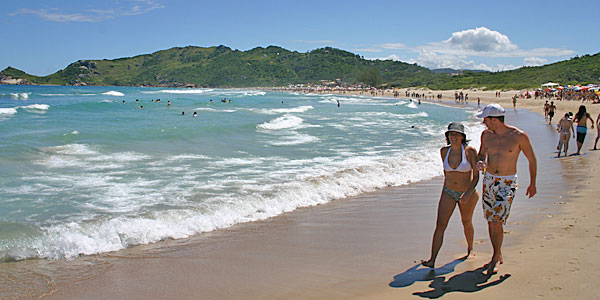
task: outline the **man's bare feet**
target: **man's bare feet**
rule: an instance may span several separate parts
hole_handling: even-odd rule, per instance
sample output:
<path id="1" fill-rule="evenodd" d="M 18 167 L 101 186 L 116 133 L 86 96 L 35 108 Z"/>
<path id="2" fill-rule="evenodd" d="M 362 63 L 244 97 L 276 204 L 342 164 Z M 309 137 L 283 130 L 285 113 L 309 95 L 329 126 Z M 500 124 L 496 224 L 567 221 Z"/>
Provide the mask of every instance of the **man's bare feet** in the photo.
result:
<path id="1" fill-rule="evenodd" d="M 498 261 L 494 260 L 491 260 L 490 262 L 484 265 L 484 268 L 488 268 L 487 269 L 484 273 L 489 276 L 490 276 L 497 273 L 499 269 L 499 265 L 503 263 L 503 261 L 502 260 Z"/>
<path id="2" fill-rule="evenodd" d="M 475 257 L 475 255 L 474 251 L 470 250 L 469 252 L 468 250 L 467 256 L 464 258 L 468 260 L 469 259 L 474 259 Z"/>
<path id="3" fill-rule="evenodd" d="M 435 268 L 434 265 L 435 265 L 435 261 L 431 260 L 425 261 L 426 260 L 422 260 L 421 263 L 423 266 L 431 268 Z"/>

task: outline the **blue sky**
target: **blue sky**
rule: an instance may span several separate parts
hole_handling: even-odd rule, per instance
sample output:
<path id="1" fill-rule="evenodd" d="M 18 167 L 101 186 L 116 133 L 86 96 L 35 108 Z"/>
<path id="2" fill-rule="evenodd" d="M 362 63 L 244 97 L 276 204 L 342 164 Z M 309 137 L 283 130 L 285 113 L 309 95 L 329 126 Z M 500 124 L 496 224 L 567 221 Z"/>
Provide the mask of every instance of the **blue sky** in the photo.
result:
<path id="1" fill-rule="evenodd" d="M 221 45 L 244 51 L 259 46 L 276 45 L 294 51 L 304 52 L 327 46 L 343 49 L 371 59 L 392 59 L 421 65 L 430 68 L 454 68 L 500 70 L 512 69 L 525 65 L 541 65 L 571 58 L 575 56 L 600 52 L 598 39 L 597 2 L 584 0 L 568 4 L 563 1 L 483 1 L 381 1 L 377 0 L 363 1 L 312 1 L 254 1 L 130 0 L 78 1 L 70 0 L 58 1 L 23 0 L 19 1 L 3 1 L 0 11 L 0 70 L 11 66 L 35 75 L 49 75 L 80 59 L 111 59 L 145 54 L 174 47 L 191 45 L 205 47 Z"/>

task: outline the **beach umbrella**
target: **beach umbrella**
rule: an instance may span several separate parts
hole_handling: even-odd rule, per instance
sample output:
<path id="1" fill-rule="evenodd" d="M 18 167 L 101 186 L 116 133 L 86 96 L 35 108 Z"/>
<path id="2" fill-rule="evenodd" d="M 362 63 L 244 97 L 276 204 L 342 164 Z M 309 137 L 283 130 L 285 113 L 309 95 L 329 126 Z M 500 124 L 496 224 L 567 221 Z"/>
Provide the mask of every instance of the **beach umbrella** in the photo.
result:
<path id="1" fill-rule="evenodd" d="M 557 89 L 562 90 L 565 88 L 562 86 L 558 86 Z"/>

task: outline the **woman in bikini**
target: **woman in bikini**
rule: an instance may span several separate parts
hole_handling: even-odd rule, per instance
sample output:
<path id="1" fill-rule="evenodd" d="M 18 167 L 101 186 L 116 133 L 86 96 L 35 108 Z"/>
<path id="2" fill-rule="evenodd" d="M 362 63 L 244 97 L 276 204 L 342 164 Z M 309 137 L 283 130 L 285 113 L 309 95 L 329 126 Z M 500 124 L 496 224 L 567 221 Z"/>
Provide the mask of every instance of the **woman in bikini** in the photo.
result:
<path id="1" fill-rule="evenodd" d="M 585 140 L 587 132 L 587 120 L 589 119 L 591 123 L 591 128 L 594 129 L 594 121 L 591 117 L 589 113 L 587 113 L 585 105 L 581 105 L 573 121 L 573 122 L 577 124 L 576 133 L 577 131 L 577 151 L 576 155 L 580 155 L 580 151 Z"/>
<path id="2" fill-rule="evenodd" d="M 479 197 L 478 193 L 475 189 L 479 179 L 479 173 L 476 167 L 477 157 L 477 152 L 475 148 L 467 145 L 468 141 L 464 132 L 464 126 L 456 122 L 449 124 L 448 129 L 445 134 L 448 146 L 442 147 L 440 151 L 443 162 L 445 178 L 443 187 L 438 206 L 436 226 L 433 237 L 430 259 L 421 263 L 425 266 L 434 268 L 436 259 L 443 242 L 444 232 L 454 211 L 456 206 L 458 205 L 464 230 L 465 237 L 467 242 L 467 253 L 466 258 L 472 257 L 474 231 L 472 221 L 473 212 Z"/>

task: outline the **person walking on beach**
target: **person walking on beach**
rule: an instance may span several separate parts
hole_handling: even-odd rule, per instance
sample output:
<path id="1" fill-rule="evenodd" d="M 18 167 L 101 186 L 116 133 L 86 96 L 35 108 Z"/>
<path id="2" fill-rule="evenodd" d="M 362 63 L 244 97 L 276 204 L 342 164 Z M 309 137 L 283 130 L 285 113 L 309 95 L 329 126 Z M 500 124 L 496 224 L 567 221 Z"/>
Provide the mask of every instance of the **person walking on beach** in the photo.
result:
<path id="1" fill-rule="evenodd" d="M 434 268 L 436 259 L 443 242 L 444 233 L 450 219 L 457 205 L 458 205 L 464 230 L 465 237 L 467 242 L 467 258 L 472 258 L 474 230 L 472 220 L 473 212 L 479 196 L 476 190 L 476 186 L 479 180 L 479 173 L 475 167 L 476 165 L 477 153 L 475 148 L 471 146 L 467 146 L 468 142 L 463 125 L 457 122 L 449 123 L 448 129 L 445 134 L 448 146 L 442 147 L 440 152 L 443 163 L 445 178 L 443 187 L 438 206 L 436 225 L 433 237 L 431 252 L 431 257 L 426 261 L 420 262 L 427 267 Z"/>
<path id="2" fill-rule="evenodd" d="M 574 118 L 573 122 L 577 124 L 577 150 L 576 155 L 580 155 L 580 151 L 585 139 L 587 132 L 587 119 L 589 119 L 591 123 L 591 128 L 594 129 L 594 121 L 591 117 L 589 113 L 588 114 L 585 105 L 580 105 L 579 109 Z"/>
<path id="3" fill-rule="evenodd" d="M 561 155 L 561 148 L 565 147 L 564 148 L 564 155 L 567 156 L 567 153 L 569 144 L 569 140 L 572 132 L 575 139 L 575 134 L 573 126 L 573 122 L 570 118 L 570 114 L 565 112 L 564 118 L 560 119 L 557 125 L 557 130 L 559 133 L 559 140 L 557 148 L 558 152 L 558 157 L 562 156 Z"/>
<path id="4" fill-rule="evenodd" d="M 548 118 L 549 103 L 548 100 L 546 100 L 544 106 L 544 112 L 545 120 L 549 119 Z"/>
<path id="5" fill-rule="evenodd" d="M 596 120 L 597 136 L 595 140 L 594 147 L 594 148 L 592 149 L 597 150 L 597 145 L 598 141 L 600 138 L 600 113 L 599 113 Z"/>
<path id="6" fill-rule="evenodd" d="M 487 274 L 490 275 L 497 272 L 499 264 L 503 263 L 501 248 L 503 241 L 503 226 L 507 220 L 517 187 L 517 161 L 521 150 L 529 162 L 530 183 L 525 194 L 531 199 L 536 193 L 537 160 L 528 136 L 525 132 L 504 122 L 505 110 L 498 104 L 488 104 L 477 117 L 482 118 L 487 130 L 482 131 L 480 149 L 478 155 L 477 168 L 484 172 L 482 196 L 482 201 L 484 216 L 488 223 L 488 230 L 493 249 L 493 254 L 490 261 L 483 267 L 487 267 Z"/>
<path id="7" fill-rule="evenodd" d="M 549 124 L 551 124 L 552 119 L 555 113 L 556 107 L 553 101 L 551 101 L 550 105 L 548 107 L 548 112 Z"/>

